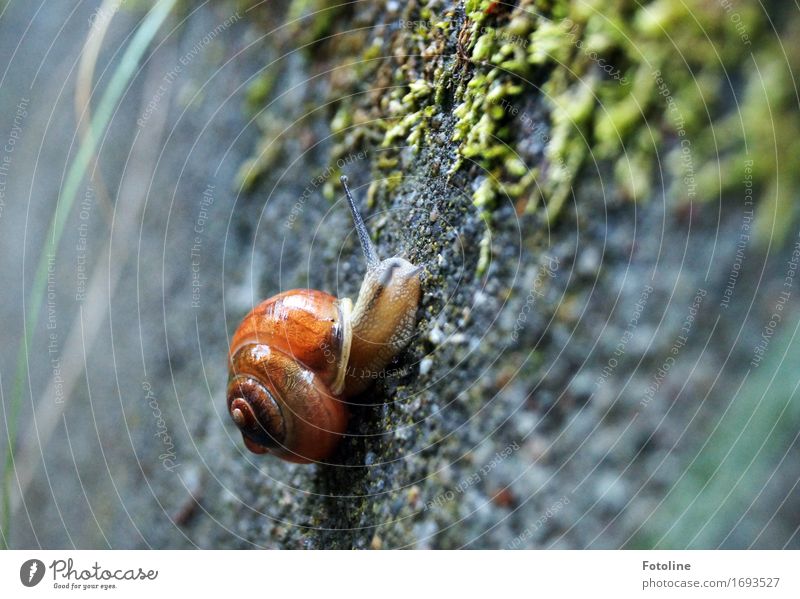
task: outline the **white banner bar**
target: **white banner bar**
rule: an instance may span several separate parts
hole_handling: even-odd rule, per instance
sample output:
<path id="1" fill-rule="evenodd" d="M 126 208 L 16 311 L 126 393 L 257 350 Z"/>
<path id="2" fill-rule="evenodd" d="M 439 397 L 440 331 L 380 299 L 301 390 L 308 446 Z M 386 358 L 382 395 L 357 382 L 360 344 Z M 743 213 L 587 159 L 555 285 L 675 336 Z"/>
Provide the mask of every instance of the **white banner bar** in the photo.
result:
<path id="1" fill-rule="evenodd" d="M 488 597 L 747 597 L 800 598 L 800 553 L 789 551 L 496 551 L 426 552 L 154 551 L 0 551 L 0 587 L 3 597 L 103 597 L 182 596 L 196 590 L 203 597 L 313 597 L 315 593 L 326 599 L 368 596 L 409 599 L 441 596 Z"/>

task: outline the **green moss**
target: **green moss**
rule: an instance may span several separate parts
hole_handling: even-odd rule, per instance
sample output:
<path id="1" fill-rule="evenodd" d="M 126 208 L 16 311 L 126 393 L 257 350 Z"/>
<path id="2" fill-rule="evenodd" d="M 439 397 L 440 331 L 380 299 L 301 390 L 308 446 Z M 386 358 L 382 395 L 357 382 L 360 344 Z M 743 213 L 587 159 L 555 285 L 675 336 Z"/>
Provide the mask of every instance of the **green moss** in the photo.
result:
<path id="1" fill-rule="evenodd" d="M 482 236 L 480 243 L 479 259 L 476 267 L 476 271 L 479 276 L 481 276 L 485 274 L 491 261 L 491 234 L 487 227 L 487 232 Z"/>
<path id="2" fill-rule="evenodd" d="M 329 37 L 343 14 L 332 0 L 294 0 L 287 15 L 299 19 L 291 34 L 325 46 L 313 50 L 331 55 L 333 73 L 326 101 L 334 101 L 329 118 L 334 138 L 329 164 L 351 152 L 373 147 L 373 182 L 368 191 L 369 204 L 386 201 L 427 147 L 437 156 L 435 170 L 474 181 L 471 200 L 484 218 L 489 218 L 500 200 L 509 200 L 551 224 L 557 220 L 588 157 L 608 164 L 617 186 L 608 190 L 634 201 L 650 196 L 655 181 L 667 180 L 669 196 L 678 201 L 716 200 L 722 192 L 739 188 L 744 161 L 752 157 L 754 182 L 763 198 L 756 223 L 765 238 L 777 224 L 780 234 L 795 215 L 790 193 L 800 186 L 800 171 L 777 164 L 778 156 L 800 155 L 800 122 L 794 100 L 790 67 L 781 53 L 788 48 L 790 65 L 798 64 L 800 49 L 787 41 L 800 30 L 796 16 L 783 40 L 762 32 L 761 8 L 736 5 L 736 23 L 719 3 L 691 0 L 685 3 L 657 0 L 644 5 L 633 0 L 571 2 L 567 0 L 520 0 L 515 7 L 481 0 L 465 1 L 463 16 L 456 8 L 442 9 L 440 3 L 408 2 L 398 20 L 429 23 L 406 28 L 378 27 L 363 33 L 349 23 L 341 26 L 348 33 Z M 281 150 L 264 141 L 254 162 L 242 172 L 259 173 L 276 158 Z M 269 96 L 272 80 L 254 83 L 250 96 L 255 104 Z M 733 99 L 728 78 L 745 80 L 745 93 Z M 271 140 L 282 121 L 272 114 L 264 137 Z M 531 124 L 534 117 L 540 149 L 530 151 Z M 482 244 L 480 266 L 490 263 L 489 243 Z M 684 139 L 691 143 L 691 161 L 681 154 Z M 443 122 L 447 122 L 448 144 L 442 140 Z M 325 195 L 333 197 L 333 186 L 327 185 Z"/>
<path id="3" fill-rule="evenodd" d="M 287 22 L 291 23 L 291 27 L 297 46 L 313 43 L 331 34 L 332 27 L 337 17 L 346 4 L 335 0 L 292 0 L 288 11 Z"/>
<path id="4" fill-rule="evenodd" d="M 795 211 L 789 194 L 800 185 L 800 170 L 777 167 L 775 156 L 797 155 L 800 123 L 791 89 L 791 71 L 780 52 L 791 46 L 790 65 L 799 63 L 796 45 L 766 35 L 754 57 L 750 55 L 763 25 L 759 7 L 737 5 L 735 18 L 720 5 L 696 0 L 685 3 L 657 0 L 644 6 L 632 0 L 612 2 L 522 1 L 516 8 L 498 16 L 489 1 L 466 1 L 468 65 L 450 65 L 466 74 L 455 93 L 456 126 L 451 140 L 458 144 L 458 159 L 451 165 L 450 174 L 479 165 L 473 176 L 490 175 L 474 190 L 474 204 L 488 214 L 499 197 L 542 199 L 528 204 L 530 210 L 542 209 L 549 223 L 556 219 L 587 156 L 611 161 L 620 194 L 634 200 L 649 196 L 659 158 L 668 169 L 671 197 L 681 200 L 716 200 L 721 192 L 740 186 L 743 161 L 756 157 L 755 182 L 763 190 L 757 226 L 766 240 L 777 223 L 782 236 Z M 543 168 L 527 163 L 519 154 L 518 114 L 534 86 L 532 81 L 545 73 L 544 92 L 550 103 L 550 133 Z M 412 143 L 423 143 L 425 119 L 410 110 L 398 129 L 391 130 L 393 139 L 403 135 Z M 747 79 L 741 112 L 729 109 L 731 90 L 725 88 L 731 74 Z M 691 161 L 681 155 L 683 139 L 691 140 Z M 795 17 L 787 39 L 800 30 Z"/>
<path id="5" fill-rule="evenodd" d="M 468 42 L 464 51 L 469 54 L 474 72 L 469 80 L 459 86 L 455 93 L 456 107 L 453 114 L 457 117 L 452 140 L 459 144 L 459 158 L 450 169 L 451 174 L 468 165 L 477 164 L 488 176 L 473 194 L 473 203 L 485 213 L 491 211 L 498 196 L 507 191 L 505 186 L 515 184 L 531 170 L 532 165 L 527 165 L 516 150 L 513 129 L 507 126 L 519 108 L 514 102 L 526 89 L 526 81 L 534 70 L 528 62 L 524 39 L 534 26 L 534 15 L 526 9 L 526 1 L 508 15 L 498 20 L 487 14 L 491 2 L 469 2 L 465 5 L 469 20 L 465 26 Z"/>
<path id="6" fill-rule="evenodd" d="M 250 113 L 255 113 L 267 103 L 276 82 L 279 71 L 278 69 L 265 69 L 252 82 L 247 88 L 246 97 L 246 108 Z"/>
<path id="7" fill-rule="evenodd" d="M 397 21 L 416 22 L 418 26 L 401 28 L 398 32 L 379 30 L 370 35 L 371 42 L 360 50 L 360 55 L 353 57 L 355 75 L 348 83 L 350 87 L 334 88 L 333 94 L 342 97 L 336 114 L 354 115 L 352 120 L 342 127 L 337 126 L 345 120 L 336 118 L 338 138 L 331 157 L 332 163 L 351 152 L 371 146 L 380 149 L 372 163 L 375 172 L 375 181 L 367 192 L 370 205 L 395 190 L 402 181 L 402 173 L 412 167 L 408 161 L 418 154 L 422 148 L 430 146 L 431 125 L 447 95 L 452 72 L 444 68 L 443 49 L 447 33 L 452 26 L 452 13 L 437 14 L 430 8 L 411 2 Z M 372 89 L 383 90 L 380 95 L 373 93 L 353 94 L 366 83 Z"/>
<path id="8" fill-rule="evenodd" d="M 790 66 L 800 63 L 796 46 L 773 36 L 758 37 L 764 22 L 758 6 L 735 5 L 735 19 L 719 4 L 695 0 L 685 3 L 657 0 L 643 7 L 630 0 L 614 2 L 569 3 L 569 20 L 539 28 L 531 37 L 529 60 L 534 64 L 552 64 L 555 68 L 544 87 L 553 104 L 553 139 L 547 153 L 550 160 L 567 164 L 570 177 L 574 177 L 587 154 L 613 161 L 616 181 L 622 193 L 634 199 L 648 196 L 654 176 L 653 167 L 659 154 L 673 184 L 669 195 L 680 200 L 715 201 L 722 192 L 740 187 L 744 161 L 755 158 L 754 181 L 763 195 L 758 218 L 762 241 L 777 233 L 781 238 L 795 213 L 788 191 L 800 187 L 800 171 L 778 167 L 772 157 L 797 153 L 800 126 L 795 99 L 789 92 L 791 69 L 782 53 L 784 48 L 791 47 Z M 543 186 L 552 208 L 560 206 L 571 182 L 548 180 Z M 744 77 L 747 90 L 738 107 L 731 108 L 729 81 Z M 799 33 L 796 16 L 785 37 L 790 40 Z M 684 159 L 681 143 L 691 145 L 691 159 Z M 565 32 L 561 44 L 558 40 L 558 30 Z"/>

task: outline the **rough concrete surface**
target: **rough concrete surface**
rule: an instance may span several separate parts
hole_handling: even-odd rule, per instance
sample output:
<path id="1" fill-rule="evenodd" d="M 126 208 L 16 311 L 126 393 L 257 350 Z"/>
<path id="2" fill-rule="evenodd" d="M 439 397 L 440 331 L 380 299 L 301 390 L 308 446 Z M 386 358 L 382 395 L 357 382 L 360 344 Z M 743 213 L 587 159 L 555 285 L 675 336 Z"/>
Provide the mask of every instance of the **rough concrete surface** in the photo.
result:
<path id="1" fill-rule="evenodd" d="M 606 31 L 588 2 L 430 2 L 405 3 L 237 2 L 179 3 L 151 44 L 98 148 L 100 183 L 84 177 L 64 230 L 27 349 L 28 368 L 19 396 L 14 389 L 24 319 L 32 304 L 31 286 L 65 174 L 79 151 L 74 96 L 80 55 L 98 5 L 51 3 L 39 14 L 31 4 L 9 1 L 0 19 L 0 47 L 8 68 L 0 85 L 2 115 L 13 115 L 21 98 L 29 98 L 1 215 L 4 343 L 0 356 L 4 434 L 9 434 L 14 396 L 20 398 L 15 472 L 32 479 L 11 519 L 9 546 L 21 548 L 439 548 L 798 547 L 798 399 L 797 221 L 795 177 L 787 174 L 779 200 L 769 181 L 793 158 L 770 132 L 797 127 L 793 90 L 776 91 L 772 124 L 759 122 L 749 176 L 730 117 L 749 106 L 743 54 L 727 45 L 743 43 L 722 7 L 702 15 L 712 37 L 696 35 L 698 48 L 719 47 L 721 72 L 668 68 L 671 43 L 630 2 L 606 15 L 651 36 L 641 56 Z M 423 295 L 411 343 L 352 409 L 348 434 L 329 463 L 300 466 L 247 452 L 225 408 L 228 339 L 253 304 L 282 290 L 306 286 L 354 298 L 365 268 L 337 177 L 347 173 L 381 256 L 401 254 L 423 267 Z M 762 41 L 757 61 L 766 76 L 785 83 L 797 57 L 769 55 L 766 43 L 797 31 L 798 14 L 769 6 L 744 14 L 751 36 Z M 138 2 L 114 14 L 94 72 L 94 110 L 149 2 Z M 567 17 L 580 25 L 580 38 L 634 82 L 625 94 L 579 43 L 562 50 L 546 30 Z M 75 385 L 64 397 L 45 394 L 71 335 L 76 335 Z M 109 298 L 77 300 L 82 264 Z M 695 106 L 685 88 L 690 70 L 700 71 L 708 106 Z M 33 406 L 59 410 L 51 433 L 37 437 Z M 684 137 L 690 139 L 693 181 L 686 185 L 680 154 Z M 684 135 L 664 102 L 674 96 L 685 115 Z M 96 336 L 87 343 L 79 333 L 92 314 L 100 314 Z M 777 309 L 781 313 L 760 360 L 757 347 Z M 641 68 L 662 66 L 668 93 Z M 643 111 L 636 120 L 621 115 L 634 95 Z M 121 221 L 122 201 L 142 203 L 133 216 Z M 667 18 L 657 2 L 649 10 L 677 28 L 681 15 Z M 774 165 L 755 152 L 764 144 L 779 156 Z M 12 129 L 4 117 L 0 140 Z"/>

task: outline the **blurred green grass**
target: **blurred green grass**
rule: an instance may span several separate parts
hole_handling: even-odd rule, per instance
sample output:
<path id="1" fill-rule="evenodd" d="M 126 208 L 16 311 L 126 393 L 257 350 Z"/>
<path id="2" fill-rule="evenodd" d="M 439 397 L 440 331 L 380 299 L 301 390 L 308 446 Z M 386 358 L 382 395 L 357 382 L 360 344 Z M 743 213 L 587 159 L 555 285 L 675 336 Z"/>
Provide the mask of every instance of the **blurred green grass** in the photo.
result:
<path id="1" fill-rule="evenodd" d="M 737 393 L 731 398 L 724 412 L 707 421 L 716 423 L 710 434 L 702 432 L 703 424 L 699 422 L 691 427 L 687 434 L 708 434 L 707 438 L 699 440 L 697 452 L 680 477 L 665 495 L 664 500 L 647 521 L 641 532 L 632 542 L 633 548 L 688 549 L 724 547 L 731 537 L 735 537 L 737 527 L 746 526 L 749 532 L 743 536 L 756 544 L 761 530 L 769 524 L 768 519 L 758 523 L 754 519 L 761 511 L 750 509 L 770 485 L 781 484 L 780 477 L 785 461 L 796 458 L 797 439 L 800 434 L 800 384 L 797 380 L 800 324 L 800 320 L 789 323 L 771 341 L 767 358 L 757 367 L 743 372 Z"/>

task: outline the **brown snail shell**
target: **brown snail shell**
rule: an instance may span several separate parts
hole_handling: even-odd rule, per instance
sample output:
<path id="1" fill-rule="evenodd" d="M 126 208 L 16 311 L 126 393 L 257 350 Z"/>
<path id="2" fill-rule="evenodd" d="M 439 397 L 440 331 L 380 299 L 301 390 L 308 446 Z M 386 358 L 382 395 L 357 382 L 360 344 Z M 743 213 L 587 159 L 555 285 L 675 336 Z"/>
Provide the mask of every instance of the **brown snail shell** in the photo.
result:
<path id="1" fill-rule="evenodd" d="M 297 289 L 279 294 L 260 303 L 245 317 L 232 338 L 229 355 L 228 410 L 243 436 L 246 447 L 256 453 L 270 453 L 289 461 L 304 463 L 324 460 L 332 454 L 346 429 L 348 414 L 346 399 L 364 392 L 396 354 L 404 348 L 413 333 L 420 292 L 419 268 L 402 258 L 378 259 L 343 176 L 342 178 L 367 262 L 367 271 L 355 305 L 347 298 L 341 299 L 317 290 Z"/>

